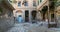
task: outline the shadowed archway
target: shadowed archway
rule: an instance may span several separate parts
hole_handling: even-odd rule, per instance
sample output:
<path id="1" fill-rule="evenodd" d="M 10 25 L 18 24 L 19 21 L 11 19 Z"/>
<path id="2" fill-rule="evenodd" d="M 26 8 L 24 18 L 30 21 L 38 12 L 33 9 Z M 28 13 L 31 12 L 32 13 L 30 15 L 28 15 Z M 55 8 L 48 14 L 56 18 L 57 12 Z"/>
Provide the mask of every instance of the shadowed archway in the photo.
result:
<path id="1" fill-rule="evenodd" d="M 35 10 L 34 10 L 31 12 L 32 16 L 32 20 L 35 20 L 37 11 Z"/>
<path id="2" fill-rule="evenodd" d="M 48 10 L 48 6 L 44 6 L 42 10 L 40 11 L 43 15 L 41 16 L 43 16 L 43 20 L 45 20 L 45 15 Z"/>

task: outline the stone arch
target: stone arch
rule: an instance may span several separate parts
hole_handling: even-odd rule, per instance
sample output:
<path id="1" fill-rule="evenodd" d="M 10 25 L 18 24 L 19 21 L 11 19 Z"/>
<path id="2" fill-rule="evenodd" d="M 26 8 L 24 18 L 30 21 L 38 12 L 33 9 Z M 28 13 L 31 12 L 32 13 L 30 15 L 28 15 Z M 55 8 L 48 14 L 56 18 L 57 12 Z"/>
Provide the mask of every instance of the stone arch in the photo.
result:
<path id="1" fill-rule="evenodd" d="M 23 11 L 22 10 L 18 10 L 14 13 L 16 13 L 16 17 L 18 17 L 20 14 L 22 16 Z"/>
<path id="2" fill-rule="evenodd" d="M 36 10 L 32 10 L 34 11 L 31 11 L 32 19 L 33 20 L 37 19 L 36 18 L 37 11 Z"/>
<path id="3" fill-rule="evenodd" d="M 22 13 L 22 11 L 21 10 L 17 10 L 16 13 Z"/>
<path id="4" fill-rule="evenodd" d="M 41 20 L 45 20 L 48 9 L 48 6 L 44 6 L 40 12 L 42 13 L 42 17 L 43 19 Z"/>

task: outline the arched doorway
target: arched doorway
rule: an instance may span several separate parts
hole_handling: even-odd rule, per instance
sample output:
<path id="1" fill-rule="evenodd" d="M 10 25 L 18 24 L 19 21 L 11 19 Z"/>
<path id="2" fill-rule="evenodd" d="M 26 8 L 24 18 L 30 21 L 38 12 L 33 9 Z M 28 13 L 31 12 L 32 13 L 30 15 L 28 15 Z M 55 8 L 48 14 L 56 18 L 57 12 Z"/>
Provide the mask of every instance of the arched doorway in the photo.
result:
<path id="1" fill-rule="evenodd" d="M 42 10 L 41 9 L 42 19 L 43 20 L 45 21 L 46 16 L 45 18 L 45 16 L 48 10 L 48 6 L 44 6 Z M 48 18 L 48 17 L 47 16 L 47 18 Z"/>
<path id="2" fill-rule="evenodd" d="M 36 15 L 37 11 L 35 10 L 34 9 L 31 13 L 32 16 L 32 20 L 36 20 Z"/>
<path id="3" fill-rule="evenodd" d="M 18 10 L 14 13 L 17 13 L 15 14 L 17 18 L 20 14 L 22 17 L 22 13 L 24 13 L 20 10 Z"/>
<path id="4" fill-rule="evenodd" d="M 54 22 L 54 14 L 51 14 L 51 22 Z"/>

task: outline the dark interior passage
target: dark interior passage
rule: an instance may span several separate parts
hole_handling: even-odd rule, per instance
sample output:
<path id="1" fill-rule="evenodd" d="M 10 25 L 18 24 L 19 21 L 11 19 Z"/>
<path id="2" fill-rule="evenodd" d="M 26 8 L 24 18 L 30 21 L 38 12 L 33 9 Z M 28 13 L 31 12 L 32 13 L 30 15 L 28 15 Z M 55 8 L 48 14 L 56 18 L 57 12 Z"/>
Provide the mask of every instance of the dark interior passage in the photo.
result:
<path id="1" fill-rule="evenodd" d="M 25 22 L 28 22 L 29 20 L 29 11 L 27 9 L 25 12 Z"/>
<path id="2" fill-rule="evenodd" d="M 36 13 L 35 9 L 33 12 L 32 10 L 32 20 L 35 20 L 36 16 L 37 11 Z"/>

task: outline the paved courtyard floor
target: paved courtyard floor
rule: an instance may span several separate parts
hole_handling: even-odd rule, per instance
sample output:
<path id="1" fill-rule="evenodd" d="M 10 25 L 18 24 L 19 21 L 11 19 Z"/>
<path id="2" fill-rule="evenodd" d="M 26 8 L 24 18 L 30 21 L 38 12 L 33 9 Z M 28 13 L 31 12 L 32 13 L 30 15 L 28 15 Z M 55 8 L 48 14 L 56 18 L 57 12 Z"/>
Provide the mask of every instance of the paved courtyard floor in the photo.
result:
<path id="1" fill-rule="evenodd" d="M 34 23 L 35 24 L 29 23 L 15 23 L 13 27 L 7 31 L 5 32 L 60 32 L 60 29 L 56 28 L 48 28 L 47 24 L 42 25 L 41 23 L 36 23 L 38 24 Z"/>

